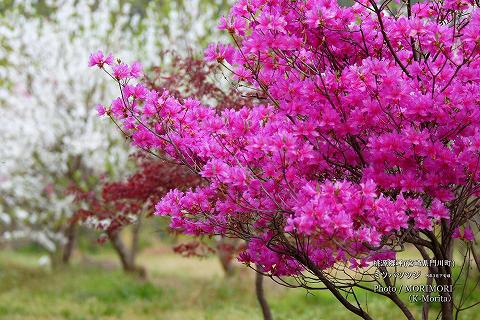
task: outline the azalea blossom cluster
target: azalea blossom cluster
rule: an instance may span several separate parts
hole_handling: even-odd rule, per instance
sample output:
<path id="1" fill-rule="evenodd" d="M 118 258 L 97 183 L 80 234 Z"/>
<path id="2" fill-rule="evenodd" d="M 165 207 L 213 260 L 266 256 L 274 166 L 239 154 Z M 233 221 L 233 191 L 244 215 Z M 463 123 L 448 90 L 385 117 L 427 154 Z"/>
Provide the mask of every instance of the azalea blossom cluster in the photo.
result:
<path id="1" fill-rule="evenodd" d="M 480 10 L 476 4 L 465 1 L 433 1 L 390 7 L 391 3 L 362 0 L 349 7 L 342 7 L 332 0 L 283 1 L 279 0 L 238 0 L 218 25 L 232 36 L 232 44 L 212 44 L 205 51 L 206 60 L 223 64 L 235 80 L 248 87 L 259 103 L 239 109 L 216 110 L 193 99 L 178 100 L 166 91 L 149 90 L 135 75 L 136 65 L 123 65 L 113 62 L 108 68 L 92 55 L 91 62 L 107 72 L 120 84 L 121 96 L 99 112 L 112 118 L 135 146 L 181 163 L 204 178 L 207 185 L 185 192 L 173 190 L 156 205 L 156 214 L 171 216 L 171 227 L 193 235 L 222 235 L 246 240 L 248 248 L 239 255 L 242 262 L 259 264 L 266 273 L 277 275 L 300 275 L 303 269 L 312 272 L 331 292 L 336 292 L 322 271 L 341 263 L 352 268 L 368 266 L 373 259 L 392 255 L 407 242 L 420 247 L 422 255 L 451 255 L 453 236 L 469 242 L 474 239 L 479 206 L 480 110 Z M 335 295 L 353 312 L 368 320 L 366 311 Z M 444 314 L 451 313 L 451 305 L 445 304 Z M 396 296 L 387 295 L 400 306 Z M 411 314 L 401 307 L 408 319 Z"/>
<path id="2" fill-rule="evenodd" d="M 78 210 L 71 222 L 76 223 L 80 220 L 86 225 L 104 231 L 99 241 L 110 239 L 121 258 L 122 264 L 127 271 L 136 270 L 134 261 L 135 253 L 134 249 L 129 253 L 118 235 L 125 226 L 132 224 L 132 243 L 131 248 L 137 248 L 138 231 L 144 216 L 148 218 L 154 213 L 154 205 L 169 191 L 177 188 L 186 190 L 201 183 L 201 177 L 174 163 L 163 161 L 139 152 L 134 155 L 137 165 L 136 172 L 126 179 L 115 182 L 105 181 L 99 186 L 85 192 L 79 188 L 71 188 L 72 194 L 75 194 L 77 202 L 84 205 L 82 209 Z M 238 90 L 222 81 L 217 81 L 221 75 L 220 66 L 205 62 L 203 58 L 195 55 L 189 50 L 187 54 L 174 50 L 165 50 L 161 56 L 163 64 L 149 68 L 148 75 L 143 75 L 148 88 L 158 90 L 168 89 L 171 94 L 180 98 L 195 97 L 204 101 L 216 103 L 219 108 L 225 105 L 240 107 L 248 101 L 237 95 Z M 181 243 L 174 247 L 174 251 L 185 256 L 203 256 L 216 252 L 227 276 L 233 273 L 232 263 L 235 253 L 241 246 L 238 241 L 215 237 L 214 241 L 200 241 L 196 239 L 188 243 Z M 92 53 L 89 64 L 91 66 L 115 65 L 112 54 L 105 55 L 100 51 Z M 137 62 L 130 67 L 122 66 L 125 74 L 137 76 L 141 74 L 142 68 Z M 101 114 L 105 114 L 105 108 L 99 104 L 97 111 Z M 119 72 L 114 70 L 113 74 L 119 77 Z M 125 257 L 134 257 L 128 261 Z"/>
<path id="3" fill-rule="evenodd" d="M 101 190 L 92 189 L 86 191 L 76 187 L 71 188 L 70 193 L 75 195 L 77 201 L 86 205 L 76 213 L 74 220 L 83 220 L 94 227 L 110 233 L 117 232 L 121 227 L 136 222 L 136 217 L 147 211 L 148 217 L 154 210 L 154 205 L 169 191 L 177 188 L 186 189 L 200 184 L 201 177 L 189 171 L 183 166 L 169 162 L 165 162 L 142 153 L 137 153 L 132 156 L 136 161 L 136 171 L 126 179 L 121 179 L 115 182 L 105 180 L 101 185 Z M 112 74 L 115 78 L 149 76 L 144 79 L 147 88 L 158 91 L 168 89 L 171 94 L 179 98 L 188 97 L 196 97 L 201 100 L 219 103 L 219 107 L 227 105 L 239 107 L 248 101 L 236 96 L 233 87 L 220 86 L 217 82 L 212 81 L 219 73 L 219 66 L 205 62 L 202 58 L 194 56 L 191 52 L 184 56 L 173 50 L 169 50 L 162 53 L 162 59 L 170 61 L 164 65 L 151 67 L 148 75 L 144 75 L 142 66 L 137 62 L 128 65 L 120 62 L 116 62 L 111 54 L 106 55 L 100 50 L 90 54 L 88 66 L 96 66 L 102 68 L 108 65 L 113 68 Z M 107 112 L 103 105 L 97 105 L 97 111 L 99 115 L 103 115 Z M 116 99 L 116 105 L 121 99 Z"/>

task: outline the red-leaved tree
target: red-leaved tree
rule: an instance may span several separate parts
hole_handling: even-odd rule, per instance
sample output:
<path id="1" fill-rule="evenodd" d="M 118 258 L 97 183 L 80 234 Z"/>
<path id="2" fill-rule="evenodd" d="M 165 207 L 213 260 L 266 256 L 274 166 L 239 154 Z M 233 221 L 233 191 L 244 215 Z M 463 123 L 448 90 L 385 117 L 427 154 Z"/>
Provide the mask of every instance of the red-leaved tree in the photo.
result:
<path id="1" fill-rule="evenodd" d="M 105 183 L 99 190 L 91 190 L 84 192 L 79 189 L 75 190 L 77 201 L 83 204 L 83 208 L 78 211 L 70 223 L 75 223 L 80 220 L 104 232 L 120 259 L 123 269 L 127 272 L 133 272 L 145 276 L 145 270 L 141 267 L 136 265 L 135 261 L 138 250 L 140 230 L 143 218 L 151 215 L 155 204 L 169 191 L 176 188 L 185 190 L 200 183 L 200 178 L 189 172 L 183 167 L 174 164 L 161 162 L 138 154 L 136 160 L 138 168 L 136 172 L 123 181 Z M 120 232 L 126 225 L 132 225 L 132 234 L 130 246 L 125 244 L 120 236 Z"/>

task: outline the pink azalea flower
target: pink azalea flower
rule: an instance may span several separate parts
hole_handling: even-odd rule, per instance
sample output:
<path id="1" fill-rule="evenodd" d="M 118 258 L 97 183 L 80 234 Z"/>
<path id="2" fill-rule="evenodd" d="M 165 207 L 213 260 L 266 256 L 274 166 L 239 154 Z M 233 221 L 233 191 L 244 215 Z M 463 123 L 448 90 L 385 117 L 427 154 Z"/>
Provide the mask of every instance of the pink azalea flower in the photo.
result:
<path id="1" fill-rule="evenodd" d="M 217 44 L 210 44 L 205 51 L 205 59 L 208 61 L 216 61 L 221 62 L 225 60 L 229 63 L 232 63 L 234 53 L 234 49 L 231 45 Z"/>
<path id="2" fill-rule="evenodd" d="M 130 76 L 130 69 L 128 65 L 123 63 L 121 64 L 120 64 L 113 66 L 113 73 L 114 77 L 118 80 L 121 80 L 126 78 Z"/>
<path id="3" fill-rule="evenodd" d="M 89 64 L 89 67 L 97 66 L 101 69 L 104 65 L 105 64 L 112 65 L 114 60 L 112 54 L 109 54 L 109 55 L 105 57 L 103 52 L 99 49 L 96 53 L 92 53 L 90 56 L 88 66 Z"/>
<path id="4" fill-rule="evenodd" d="M 143 68 L 140 62 L 136 61 L 132 63 L 130 67 L 130 76 L 134 78 L 138 78 L 142 75 L 143 69 Z"/>
<path id="5" fill-rule="evenodd" d="M 113 100 L 111 109 L 113 114 L 118 117 L 123 117 L 123 115 L 125 111 L 125 106 L 123 102 L 122 98 L 119 97 L 114 100 Z"/>

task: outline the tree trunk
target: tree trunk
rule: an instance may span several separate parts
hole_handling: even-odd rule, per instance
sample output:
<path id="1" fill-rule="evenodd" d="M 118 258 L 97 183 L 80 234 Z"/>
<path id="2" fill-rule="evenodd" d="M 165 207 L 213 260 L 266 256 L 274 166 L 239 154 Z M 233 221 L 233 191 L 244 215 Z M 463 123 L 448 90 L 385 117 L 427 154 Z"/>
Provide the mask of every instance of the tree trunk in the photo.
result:
<path id="1" fill-rule="evenodd" d="M 229 255 L 226 255 L 224 252 L 220 251 L 219 250 L 218 254 L 221 265 L 224 272 L 227 277 L 229 277 L 233 276 L 234 272 L 233 271 L 232 261 Z"/>
<path id="2" fill-rule="evenodd" d="M 476 249 L 477 244 L 476 241 L 475 242 L 471 244 L 471 249 L 472 255 L 474 259 L 477 269 L 478 272 L 480 272 L 480 256 L 477 254 Z"/>
<path id="3" fill-rule="evenodd" d="M 217 251 L 220 262 L 223 270 L 226 276 L 229 277 L 233 275 L 234 271 L 232 263 L 232 250 L 234 249 L 231 249 L 227 239 L 223 238 L 220 238 L 217 243 Z"/>
<path id="4" fill-rule="evenodd" d="M 430 303 L 429 302 L 425 302 L 423 303 L 422 312 L 422 320 L 428 320 L 429 311 L 430 307 Z M 434 278 L 430 277 L 428 279 L 427 277 L 427 282 L 426 284 L 427 286 L 432 285 L 433 281 L 433 279 Z M 427 296 L 430 296 L 430 293 L 428 293 Z"/>
<path id="5" fill-rule="evenodd" d="M 453 305 L 451 301 L 449 302 L 442 302 L 441 304 L 441 308 L 442 320 L 453 320 Z"/>
<path id="6" fill-rule="evenodd" d="M 441 304 L 441 319 L 444 320 L 452 320 L 454 319 L 453 312 L 453 292 L 439 292 L 439 295 L 443 298 L 451 299 L 448 301 L 442 301 Z M 452 285 L 452 283 L 451 278 L 436 278 L 436 283 L 437 285 L 448 286 Z M 440 273 L 450 274 L 450 277 L 453 277 L 451 270 L 440 270 Z"/>
<path id="7" fill-rule="evenodd" d="M 449 301 L 441 302 L 441 310 L 442 320 L 454 320 L 453 311 L 453 289 L 452 292 L 441 292 L 438 294 L 442 297 L 449 298 L 451 299 Z M 453 239 L 449 238 L 442 247 L 441 246 L 434 255 L 434 259 L 441 260 L 443 259 L 452 261 L 453 255 Z M 445 278 L 441 277 L 435 279 L 438 285 L 446 285 L 450 286 L 453 285 L 452 281 L 453 277 L 451 268 L 446 266 L 444 267 L 438 267 L 439 273 L 445 274 L 449 274 L 451 278 Z"/>
<path id="8" fill-rule="evenodd" d="M 257 272 L 256 271 L 255 286 L 257 299 L 261 307 L 263 315 L 263 319 L 266 320 L 272 320 L 272 317 L 270 309 L 264 293 L 263 281 L 263 277 L 264 277 L 261 273 Z M 260 271 L 262 271 L 261 266 L 257 264 L 256 268 Z"/>
<path id="9" fill-rule="evenodd" d="M 134 266 L 135 266 L 137 254 L 138 254 L 139 244 L 140 232 L 142 220 L 140 213 L 136 222 L 132 227 L 132 235 L 131 248 L 129 256 L 130 264 Z"/>
<path id="10" fill-rule="evenodd" d="M 76 241 L 77 232 L 76 223 L 71 223 L 69 225 L 65 231 L 65 234 L 67 241 L 63 248 L 62 259 L 62 263 L 66 265 L 70 263 L 71 256 L 72 256 Z"/>
<path id="11" fill-rule="evenodd" d="M 146 275 L 145 269 L 141 267 L 137 267 L 136 265 L 132 263 L 131 258 L 131 253 L 129 253 L 127 248 L 124 244 L 120 237 L 119 232 L 115 232 L 108 235 L 113 247 L 120 259 L 121 264 L 124 271 L 128 273 L 134 273 L 140 276 L 145 279 Z"/>
<path id="12" fill-rule="evenodd" d="M 115 232 L 108 235 L 113 247 L 120 259 L 121 264 L 124 271 L 132 271 L 133 267 L 130 262 L 128 251 L 120 237 L 119 232 Z"/>

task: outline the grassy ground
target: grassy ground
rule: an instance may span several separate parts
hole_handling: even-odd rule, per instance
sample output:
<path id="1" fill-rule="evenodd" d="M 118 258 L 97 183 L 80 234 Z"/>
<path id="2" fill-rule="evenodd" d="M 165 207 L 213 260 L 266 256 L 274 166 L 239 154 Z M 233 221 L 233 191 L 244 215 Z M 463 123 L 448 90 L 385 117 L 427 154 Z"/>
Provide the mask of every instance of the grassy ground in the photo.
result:
<path id="1" fill-rule="evenodd" d="M 125 275 L 115 267 L 115 257 L 108 254 L 98 255 L 85 261 L 77 260 L 71 268 L 53 271 L 38 266 L 38 254 L 19 254 L 8 251 L 0 252 L 0 319 L 22 320 L 65 319 L 79 320 L 84 319 L 164 319 L 173 320 L 226 319 L 231 320 L 262 319 L 254 296 L 253 275 L 244 268 L 239 268 L 233 278 L 226 279 L 223 275 L 218 262 L 213 258 L 205 259 L 183 258 L 164 250 L 147 250 L 141 255 L 139 262 L 147 267 L 149 276 L 147 282 L 132 276 Z M 302 289 L 286 289 L 269 282 L 266 289 L 275 320 L 286 319 L 353 319 L 355 318 L 326 293 L 319 292 L 308 294 Z M 400 313 L 388 303 L 373 296 L 369 298 L 369 310 L 375 310 L 373 319 L 402 319 Z M 460 319 L 480 319 L 477 309 L 464 315 Z"/>

